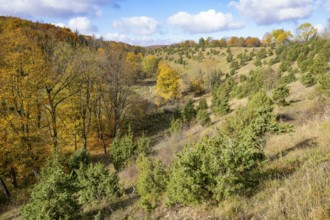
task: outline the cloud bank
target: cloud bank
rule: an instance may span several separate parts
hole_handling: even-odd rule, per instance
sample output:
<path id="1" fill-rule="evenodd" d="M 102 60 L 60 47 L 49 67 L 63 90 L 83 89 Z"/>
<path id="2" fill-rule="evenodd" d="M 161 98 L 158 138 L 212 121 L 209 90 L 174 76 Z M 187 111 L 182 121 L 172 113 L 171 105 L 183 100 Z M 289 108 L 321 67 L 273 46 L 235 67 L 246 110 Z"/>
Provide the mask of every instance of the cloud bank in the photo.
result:
<path id="1" fill-rule="evenodd" d="M 130 33 L 140 35 L 150 35 L 156 33 L 158 28 L 158 22 L 154 19 L 149 17 L 143 16 L 139 17 L 135 17 L 123 18 L 117 21 L 113 21 L 113 27 L 119 30 L 120 32 L 125 33 Z"/>
<path id="2" fill-rule="evenodd" d="M 84 16 L 89 15 L 98 16 L 102 14 L 101 7 L 107 6 L 118 7 L 117 0 L 0 0 L 0 14 L 5 15 L 17 16 L 22 17 L 37 17 L 60 18 L 68 18 L 74 16 Z"/>
<path id="3" fill-rule="evenodd" d="M 220 13 L 211 8 L 211 10 L 199 12 L 198 14 L 190 14 L 186 12 L 180 12 L 168 18 L 168 22 L 171 26 L 179 28 L 188 33 L 194 34 L 201 33 L 212 33 L 227 30 L 234 29 L 238 29 L 244 27 L 244 23 L 235 21 L 233 17 L 230 13 L 226 14 Z"/>
<path id="4" fill-rule="evenodd" d="M 233 0 L 230 4 L 244 15 L 253 19 L 257 24 L 262 25 L 267 25 L 287 21 L 295 21 L 299 19 L 303 19 L 308 17 L 312 14 L 315 1 L 311 0 L 278 0 L 274 1 L 264 0 L 240 0 L 238 2 Z"/>

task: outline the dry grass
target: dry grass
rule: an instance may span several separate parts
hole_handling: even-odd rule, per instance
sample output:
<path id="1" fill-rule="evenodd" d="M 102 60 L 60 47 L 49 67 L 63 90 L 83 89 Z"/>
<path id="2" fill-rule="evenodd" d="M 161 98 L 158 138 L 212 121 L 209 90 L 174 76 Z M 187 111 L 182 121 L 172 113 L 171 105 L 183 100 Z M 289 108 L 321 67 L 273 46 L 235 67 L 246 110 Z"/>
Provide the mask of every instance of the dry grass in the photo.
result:
<path id="1" fill-rule="evenodd" d="M 144 214 L 151 219 L 272 219 L 330 219 L 330 150 L 329 146 L 330 140 L 330 100 L 319 96 L 313 88 L 306 88 L 299 82 L 295 82 L 290 85 L 291 96 L 287 99 L 292 101 L 289 106 L 276 108 L 276 114 L 281 115 L 280 119 L 294 125 L 294 131 L 290 133 L 269 136 L 264 150 L 268 159 L 263 168 L 259 186 L 252 195 L 235 197 L 224 201 L 217 206 L 204 204 L 198 207 L 160 207 L 150 214 Z M 194 141 L 204 134 L 211 133 L 212 128 L 206 129 L 194 126 L 176 137 L 171 137 L 157 144 L 158 157 L 171 161 L 174 153 L 180 150 L 185 143 Z M 246 100 L 232 100 L 230 104 L 233 109 L 245 104 Z M 213 116 L 213 121 L 218 120 L 220 125 L 222 117 Z"/>

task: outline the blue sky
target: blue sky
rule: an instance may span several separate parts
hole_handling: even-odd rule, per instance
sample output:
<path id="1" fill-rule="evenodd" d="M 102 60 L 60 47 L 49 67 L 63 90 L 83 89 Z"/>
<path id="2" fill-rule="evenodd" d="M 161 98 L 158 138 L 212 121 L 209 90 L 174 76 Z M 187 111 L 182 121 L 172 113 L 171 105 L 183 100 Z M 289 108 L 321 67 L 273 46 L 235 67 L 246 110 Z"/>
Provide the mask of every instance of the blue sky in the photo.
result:
<path id="1" fill-rule="evenodd" d="M 15 16 L 35 21 L 40 21 L 70 28 L 84 34 L 93 34 L 97 37 L 101 36 L 105 39 L 119 41 L 137 45 L 148 45 L 176 43 L 185 40 L 197 40 L 201 37 L 211 37 L 215 39 L 233 36 L 249 36 L 262 38 L 263 34 L 274 29 L 283 28 L 290 31 L 294 34 L 296 28 L 300 23 L 308 22 L 317 27 L 321 33 L 330 17 L 330 0 L 202 0 L 102 0 L 0 0 L 0 15 Z"/>

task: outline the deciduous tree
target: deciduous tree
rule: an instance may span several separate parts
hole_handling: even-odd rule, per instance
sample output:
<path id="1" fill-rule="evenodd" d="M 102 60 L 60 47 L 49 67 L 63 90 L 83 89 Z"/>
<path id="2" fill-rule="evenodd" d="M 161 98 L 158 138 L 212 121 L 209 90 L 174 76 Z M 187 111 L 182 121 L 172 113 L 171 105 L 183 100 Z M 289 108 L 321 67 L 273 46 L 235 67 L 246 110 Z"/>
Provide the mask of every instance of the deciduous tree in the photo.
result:
<path id="1" fill-rule="evenodd" d="M 312 23 L 307 22 L 298 26 L 296 30 L 297 34 L 298 41 L 299 40 L 307 42 L 313 39 L 317 36 L 317 29 L 310 24 Z"/>
<path id="2" fill-rule="evenodd" d="M 167 62 L 163 61 L 161 62 L 160 62 L 158 66 L 157 83 L 157 93 L 166 100 L 168 100 L 173 99 L 177 97 L 179 93 L 179 79 L 180 79 L 179 75 L 176 70 L 173 69 Z"/>

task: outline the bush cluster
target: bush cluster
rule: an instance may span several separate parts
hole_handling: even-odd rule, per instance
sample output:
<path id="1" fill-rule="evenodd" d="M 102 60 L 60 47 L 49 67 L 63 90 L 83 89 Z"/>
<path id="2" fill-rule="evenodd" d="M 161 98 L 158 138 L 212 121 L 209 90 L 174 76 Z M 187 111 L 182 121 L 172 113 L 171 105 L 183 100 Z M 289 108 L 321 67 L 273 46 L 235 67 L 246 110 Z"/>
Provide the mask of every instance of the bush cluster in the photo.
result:
<path id="1" fill-rule="evenodd" d="M 81 163 L 79 168 L 69 174 L 64 172 L 64 168 L 59 161 L 57 155 L 55 158 L 51 159 L 47 162 L 42 170 L 40 180 L 34 187 L 31 194 L 31 199 L 21 210 L 21 219 L 78 219 L 83 206 L 109 197 L 120 195 L 121 191 L 117 174 L 107 171 L 102 163 L 85 165 Z"/>

